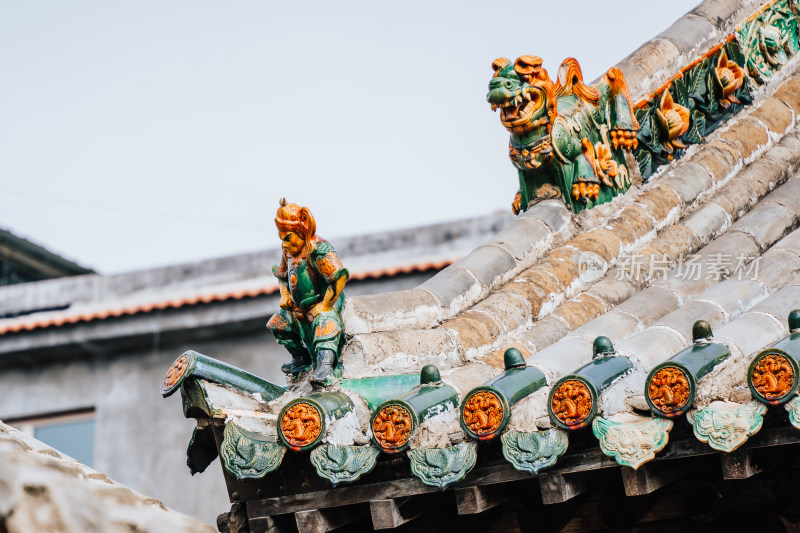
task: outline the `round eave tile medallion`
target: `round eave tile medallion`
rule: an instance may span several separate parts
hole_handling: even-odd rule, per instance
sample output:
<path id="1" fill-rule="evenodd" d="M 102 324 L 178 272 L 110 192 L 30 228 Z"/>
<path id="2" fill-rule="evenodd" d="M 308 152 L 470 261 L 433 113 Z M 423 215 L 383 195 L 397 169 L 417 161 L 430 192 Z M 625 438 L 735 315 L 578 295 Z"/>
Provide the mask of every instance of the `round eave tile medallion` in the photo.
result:
<path id="1" fill-rule="evenodd" d="M 680 414 L 688 404 L 691 393 L 691 381 L 683 369 L 676 366 L 664 366 L 653 375 L 648 384 L 648 396 L 653 405 L 665 415 Z"/>
<path id="2" fill-rule="evenodd" d="M 392 451 L 401 448 L 407 443 L 410 438 L 413 427 L 413 420 L 409 410 L 400 405 L 389 405 L 382 408 L 375 416 L 372 423 L 372 433 L 378 445 L 385 451 Z"/>
<path id="3" fill-rule="evenodd" d="M 551 407 L 552 413 L 559 421 L 568 426 L 579 426 L 585 422 L 592 412 L 593 400 L 591 392 L 585 383 L 576 379 L 572 379 L 562 382 L 553 393 L 551 399 Z"/>
<path id="4" fill-rule="evenodd" d="M 462 414 L 466 427 L 476 436 L 480 438 L 496 433 L 501 426 L 503 421 L 504 413 L 503 403 L 495 392 L 484 390 L 480 390 L 469 396 L 464 403 Z"/>
<path id="5" fill-rule="evenodd" d="M 311 445 L 317 440 L 320 435 L 322 427 L 322 417 L 317 407 L 309 403 L 303 402 L 292 404 L 283 414 L 280 421 L 280 428 L 281 434 L 286 442 L 293 448 L 301 448 Z"/>

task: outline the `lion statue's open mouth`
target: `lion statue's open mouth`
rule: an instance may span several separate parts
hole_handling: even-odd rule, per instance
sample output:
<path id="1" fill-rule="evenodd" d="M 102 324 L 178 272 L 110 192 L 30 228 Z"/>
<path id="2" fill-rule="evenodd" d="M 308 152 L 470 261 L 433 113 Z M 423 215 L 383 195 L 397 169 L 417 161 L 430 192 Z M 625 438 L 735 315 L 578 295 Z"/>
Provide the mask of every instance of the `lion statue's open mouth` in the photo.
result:
<path id="1" fill-rule="evenodd" d="M 534 115 L 542 106 L 543 99 L 540 97 L 533 97 L 532 95 L 536 94 L 534 91 L 525 91 L 525 97 L 517 96 L 513 101 L 509 101 L 507 106 L 501 108 L 501 122 L 507 128 L 517 127 L 527 123 L 534 117 Z"/>
<path id="2" fill-rule="evenodd" d="M 505 72 L 503 76 L 497 76 L 491 81 L 487 98 L 493 111 L 501 109 L 501 120 L 505 127 L 510 128 L 517 127 L 529 122 L 543 105 L 544 96 L 539 89 L 521 81 L 514 77 L 514 72 L 509 73 Z"/>

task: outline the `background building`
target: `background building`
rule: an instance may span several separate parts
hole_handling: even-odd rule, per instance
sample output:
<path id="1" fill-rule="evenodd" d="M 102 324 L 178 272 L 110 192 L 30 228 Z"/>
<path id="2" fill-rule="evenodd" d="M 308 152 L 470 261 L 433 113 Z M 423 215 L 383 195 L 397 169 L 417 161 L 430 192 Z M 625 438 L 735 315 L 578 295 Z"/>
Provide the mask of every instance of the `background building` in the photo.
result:
<path id="1" fill-rule="evenodd" d="M 229 505 L 218 462 L 193 480 L 185 463 L 186 444 L 194 427 L 191 421 L 183 419 L 177 396 L 163 401 L 158 390 L 164 374 L 177 355 L 190 348 L 234 365 L 282 385 L 280 366 L 290 358 L 263 326 L 278 306 L 277 285 L 270 268 L 279 258 L 278 249 L 111 276 L 92 274 L 0 287 L 0 408 L 0 418 L 131 488 L 163 501 L 167 506 L 212 523 Z M 514 217 L 508 212 L 469 220 L 338 240 L 333 243 L 352 276 L 344 292 L 351 296 L 412 288 L 495 234 Z M 32 246 L 25 241 L 18 241 L 20 255 Z"/>
<path id="2" fill-rule="evenodd" d="M 0 286 L 68 276 L 80 275 L 93 273 L 93 271 L 68 260 L 6 230 L 0 229 Z"/>

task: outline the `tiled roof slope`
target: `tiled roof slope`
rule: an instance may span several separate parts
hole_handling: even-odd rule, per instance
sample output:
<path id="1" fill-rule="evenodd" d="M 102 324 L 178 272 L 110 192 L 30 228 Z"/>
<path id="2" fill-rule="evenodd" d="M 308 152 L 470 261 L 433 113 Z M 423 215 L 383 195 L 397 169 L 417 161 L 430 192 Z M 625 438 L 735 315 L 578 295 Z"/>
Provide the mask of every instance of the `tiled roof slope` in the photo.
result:
<path id="1" fill-rule="evenodd" d="M 18 236 L 9 231 L 0 228 L 0 263 L 4 263 L 10 268 L 19 272 L 24 280 L 38 280 L 93 273 L 93 271 L 54 253 L 24 238 Z M 0 283 L 4 282 L 0 278 Z"/>
<path id="2" fill-rule="evenodd" d="M 755 111 L 741 118 L 673 168 L 613 204 L 618 210 L 595 227 L 550 250 L 541 260 L 523 270 L 505 274 L 485 298 L 434 328 L 356 334 L 345 352 L 350 359 L 411 356 L 421 364 L 428 360 L 452 365 L 468 359 L 480 358 L 514 340 L 526 337 L 530 328 L 560 331 L 603 312 L 633 295 L 639 287 L 634 281 L 618 283 L 616 274 L 590 282 L 580 275 L 580 257 L 592 257 L 615 273 L 614 266 L 633 255 L 674 263 L 683 255 L 691 254 L 703 243 L 736 221 L 774 187 L 785 180 L 800 161 L 800 141 L 792 130 L 800 102 L 800 78 L 790 78 Z M 459 261 L 413 292 L 426 291 L 465 263 Z M 748 241 L 732 237 L 727 250 L 733 252 L 747 249 Z M 475 261 L 473 269 L 492 268 L 495 264 Z M 533 207 L 514 223 L 520 222 L 539 212 Z M 548 327 L 535 326 L 549 316 Z M 364 300 L 353 298 L 355 307 Z M 391 307 L 386 306 L 386 315 L 391 316 Z M 535 240 L 535 232 L 526 235 Z M 536 342 L 527 349 L 537 349 Z"/>
<path id="3" fill-rule="evenodd" d="M 441 369 L 443 382 L 458 392 L 459 401 L 507 368 L 503 351 L 513 345 L 545 376 L 548 385 L 513 406 L 503 444 L 505 457 L 519 469 L 526 469 L 505 437 L 537 439 L 559 434 L 553 412 L 555 386 L 593 360 L 593 341 L 601 334 L 613 342 L 628 366 L 590 405 L 595 434 L 604 452 L 625 465 L 638 467 L 666 445 L 671 420 L 641 415 L 651 410 L 645 392 L 645 379 L 659 364 L 692 346 L 695 321 L 704 319 L 715 334 L 708 343 L 728 354 L 723 363 L 704 366 L 689 402 L 696 436 L 716 449 L 730 452 L 758 430 L 765 407 L 752 400 L 746 383 L 747 367 L 756 353 L 790 333 L 787 316 L 800 302 L 800 233 L 794 230 L 800 222 L 800 133 L 800 80 L 797 57 L 755 91 L 754 102 L 681 157 L 611 203 L 573 217 L 558 200 L 546 200 L 531 207 L 494 238 L 414 290 L 349 299 L 346 309 L 346 327 L 352 335 L 344 351 L 345 377 L 355 379 L 376 375 L 418 371 L 430 363 Z M 718 31 L 708 31 L 699 14 L 709 16 L 730 3 L 708 1 L 617 66 L 630 73 L 636 96 L 649 98 L 708 49 L 733 38 L 725 34 L 780 6 L 775 1 L 717 18 Z M 442 413 L 420 424 L 429 426 L 428 436 L 411 442 L 410 449 L 453 449 L 461 445 L 464 425 Z M 705 28 L 697 46 L 674 42 L 688 27 Z M 621 432 L 639 442 L 626 451 L 613 447 Z M 701 267 L 696 276 L 686 276 L 689 262 Z M 350 445 L 371 432 L 362 426 Z M 709 435 L 704 416 L 721 434 Z"/>
<path id="4" fill-rule="evenodd" d="M 568 240 L 586 227 L 601 224 L 597 219 L 622 215 L 620 203 L 614 208 L 599 209 L 605 217 L 597 213 L 585 214 L 573 221 L 562 202 L 543 202 L 529 210 L 502 232 L 459 262 L 416 289 L 372 297 L 353 298 L 346 309 L 346 328 L 350 334 L 432 327 L 480 301 L 490 292 L 536 262 L 542 260 L 552 249 Z M 681 70 L 701 59 L 708 50 L 729 39 L 737 27 L 774 1 L 752 0 L 706 0 L 678 20 L 666 30 L 640 47 L 616 65 L 625 75 L 633 102 L 643 103 L 677 76 Z M 645 226 L 645 234 L 666 224 L 671 207 L 676 207 L 676 200 L 652 192 L 640 201 L 641 210 L 630 209 L 625 215 L 635 224 Z M 739 164 L 752 161 L 759 151 L 756 145 L 749 146 L 745 156 L 736 148 L 722 148 L 721 160 L 714 159 L 707 168 L 713 173 L 715 182 L 722 179 Z M 737 135 L 752 135 L 748 142 L 767 142 L 765 129 L 748 131 L 743 125 Z M 768 104 L 763 114 L 776 113 L 792 123 L 794 114 L 773 104 Z M 738 142 L 733 135 L 724 146 Z M 725 169 L 724 175 L 717 175 L 721 168 Z M 779 124 L 771 122 L 772 130 Z M 709 192 L 707 187 L 697 192 Z"/>
<path id="5" fill-rule="evenodd" d="M 101 531 L 105 533 L 160 532 L 213 533 L 215 529 L 194 519 L 167 508 L 160 501 L 139 494 L 9 426 L 0 422 L 0 525 L 0 530 L 8 533 Z"/>
<path id="6" fill-rule="evenodd" d="M 643 287 L 644 282 L 634 276 L 617 279 L 621 266 L 608 272 L 594 286 L 606 285 L 606 294 L 601 304 L 593 307 L 581 303 L 582 295 L 561 303 L 549 316 L 555 321 L 541 328 L 532 327 L 523 335 L 511 338 L 514 344 L 530 354 L 526 365 L 539 369 L 548 383 L 541 389 L 509 407 L 510 415 L 506 434 L 546 437 L 556 432 L 566 448 L 567 434 L 554 427 L 547 394 L 560 379 L 593 361 L 592 342 L 600 334 L 614 342 L 617 355 L 627 357 L 632 366 L 599 394 L 596 421 L 623 424 L 626 431 L 636 433 L 638 425 L 646 425 L 662 419 L 640 416 L 649 409 L 644 398 L 645 378 L 653 368 L 692 344 L 693 323 L 701 318 L 709 323 L 714 333 L 712 340 L 729 348 L 732 356 L 712 369 L 700 382 L 692 405 L 700 414 L 705 409 L 743 409 L 755 405 L 746 384 L 747 366 L 757 352 L 789 334 L 788 313 L 800 304 L 800 230 L 795 229 L 800 221 L 800 174 L 793 173 L 791 178 L 772 176 L 776 188 L 733 224 L 721 224 L 704 240 L 694 239 L 696 254 L 704 268 L 688 280 L 680 268 L 672 268 L 662 277 Z M 247 394 L 236 400 L 218 395 L 219 384 L 205 383 L 212 415 L 245 427 L 256 428 L 264 436 L 274 435 L 276 418 L 288 402 L 304 395 L 302 390 L 292 390 L 273 401 L 258 403 Z M 432 356 L 427 362 L 435 361 L 442 370 L 442 381 L 456 391 L 462 408 L 465 396 L 503 371 L 503 353 L 492 352 L 481 358 L 463 359 Z M 465 436 L 457 418 L 462 414 L 444 411 L 420 422 L 420 429 L 410 443 L 410 449 L 451 449 L 462 444 Z M 370 410 L 361 398 L 351 392 L 356 416 L 329 429 L 324 446 L 357 446 L 367 443 L 371 433 Z M 726 254 L 743 256 L 743 275 L 727 278 L 716 276 L 709 266 L 711 257 Z M 373 374 L 392 374 L 408 364 L 399 357 L 364 361 Z M 651 241 L 651 249 L 665 255 L 677 254 L 668 240 L 657 237 Z M 653 454 L 632 460 L 618 459 L 621 463 L 636 467 L 653 458 Z M 749 434 L 741 434 L 725 445 L 736 447 L 744 443 Z M 665 446 L 671 422 L 659 428 Z M 647 442 L 643 436 L 641 446 L 631 446 L 637 454 Z M 736 195 L 745 203 L 748 196 Z M 771 177 L 761 176 L 765 184 Z"/>
<path id="7" fill-rule="evenodd" d="M 684 157 L 661 169 L 660 173 L 609 204 L 571 217 L 565 205 L 554 199 L 534 205 L 491 240 L 414 290 L 351 298 L 345 308 L 345 328 L 353 336 L 344 353 L 348 361 L 407 360 L 418 367 L 429 361 L 449 366 L 482 357 L 515 340 L 524 338 L 531 328 L 557 332 L 605 311 L 632 295 L 637 285 L 581 277 L 581 259 L 593 258 L 609 269 L 636 254 L 674 263 L 742 216 L 777 184 L 786 179 L 800 159 L 800 145 L 794 133 L 800 102 L 800 79 L 788 76 L 795 68 L 792 62 L 772 82 L 760 88 L 754 106 L 740 113 L 702 143 L 690 148 Z M 642 62 L 652 65 L 654 74 L 631 83 L 633 95 L 646 95 L 691 60 L 667 39 L 675 26 L 697 24 L 698 14 L 713 12 L 705 2 L 658 38 L 643 47 L 617 66 L 625 72 Z M 351 378 L 367 370 L 360 365 L 349 365 Z M 730 28 L 730 19 L 720 22 L 723 28 Z M 736 12 L 742 21 L 747 18 L 741 10 Z M 669 48 L 670 55 L 654 51 Z M 692 47 L 696 54 L 702 54 L 702 48 Z M 546 320 L 547 328 L 536 323 Z"/>

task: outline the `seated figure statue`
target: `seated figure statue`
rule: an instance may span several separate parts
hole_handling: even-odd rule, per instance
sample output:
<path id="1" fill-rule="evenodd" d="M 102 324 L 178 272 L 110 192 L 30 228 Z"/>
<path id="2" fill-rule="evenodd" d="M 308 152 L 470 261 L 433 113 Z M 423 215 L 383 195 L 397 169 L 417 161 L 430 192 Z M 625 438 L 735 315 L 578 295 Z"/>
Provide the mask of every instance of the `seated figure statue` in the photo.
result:
<path id="1" fill-rule="evenodd" d="M 343 289 L 349 275 L 330 243 L 316 236 L 316 223 L 308 208 L 286 203 L 282 198 L 275 221 L 282 244 L 281 264 L 273 266 L 273 274 L 278 278 L 280 286 L 280 310 L 267 322 L 267 328 L 272 332 L 279 343 L 286 347 L 293 359 L 281 367 L 285 374 L 295 375 L 307 370 L 313 363 L 313 371 L 309 381 L 320 384 L 328 384 L 326 380 L 337 365 L 344 342 L 343 327 L 341 312 L 344 302 Z"/>

